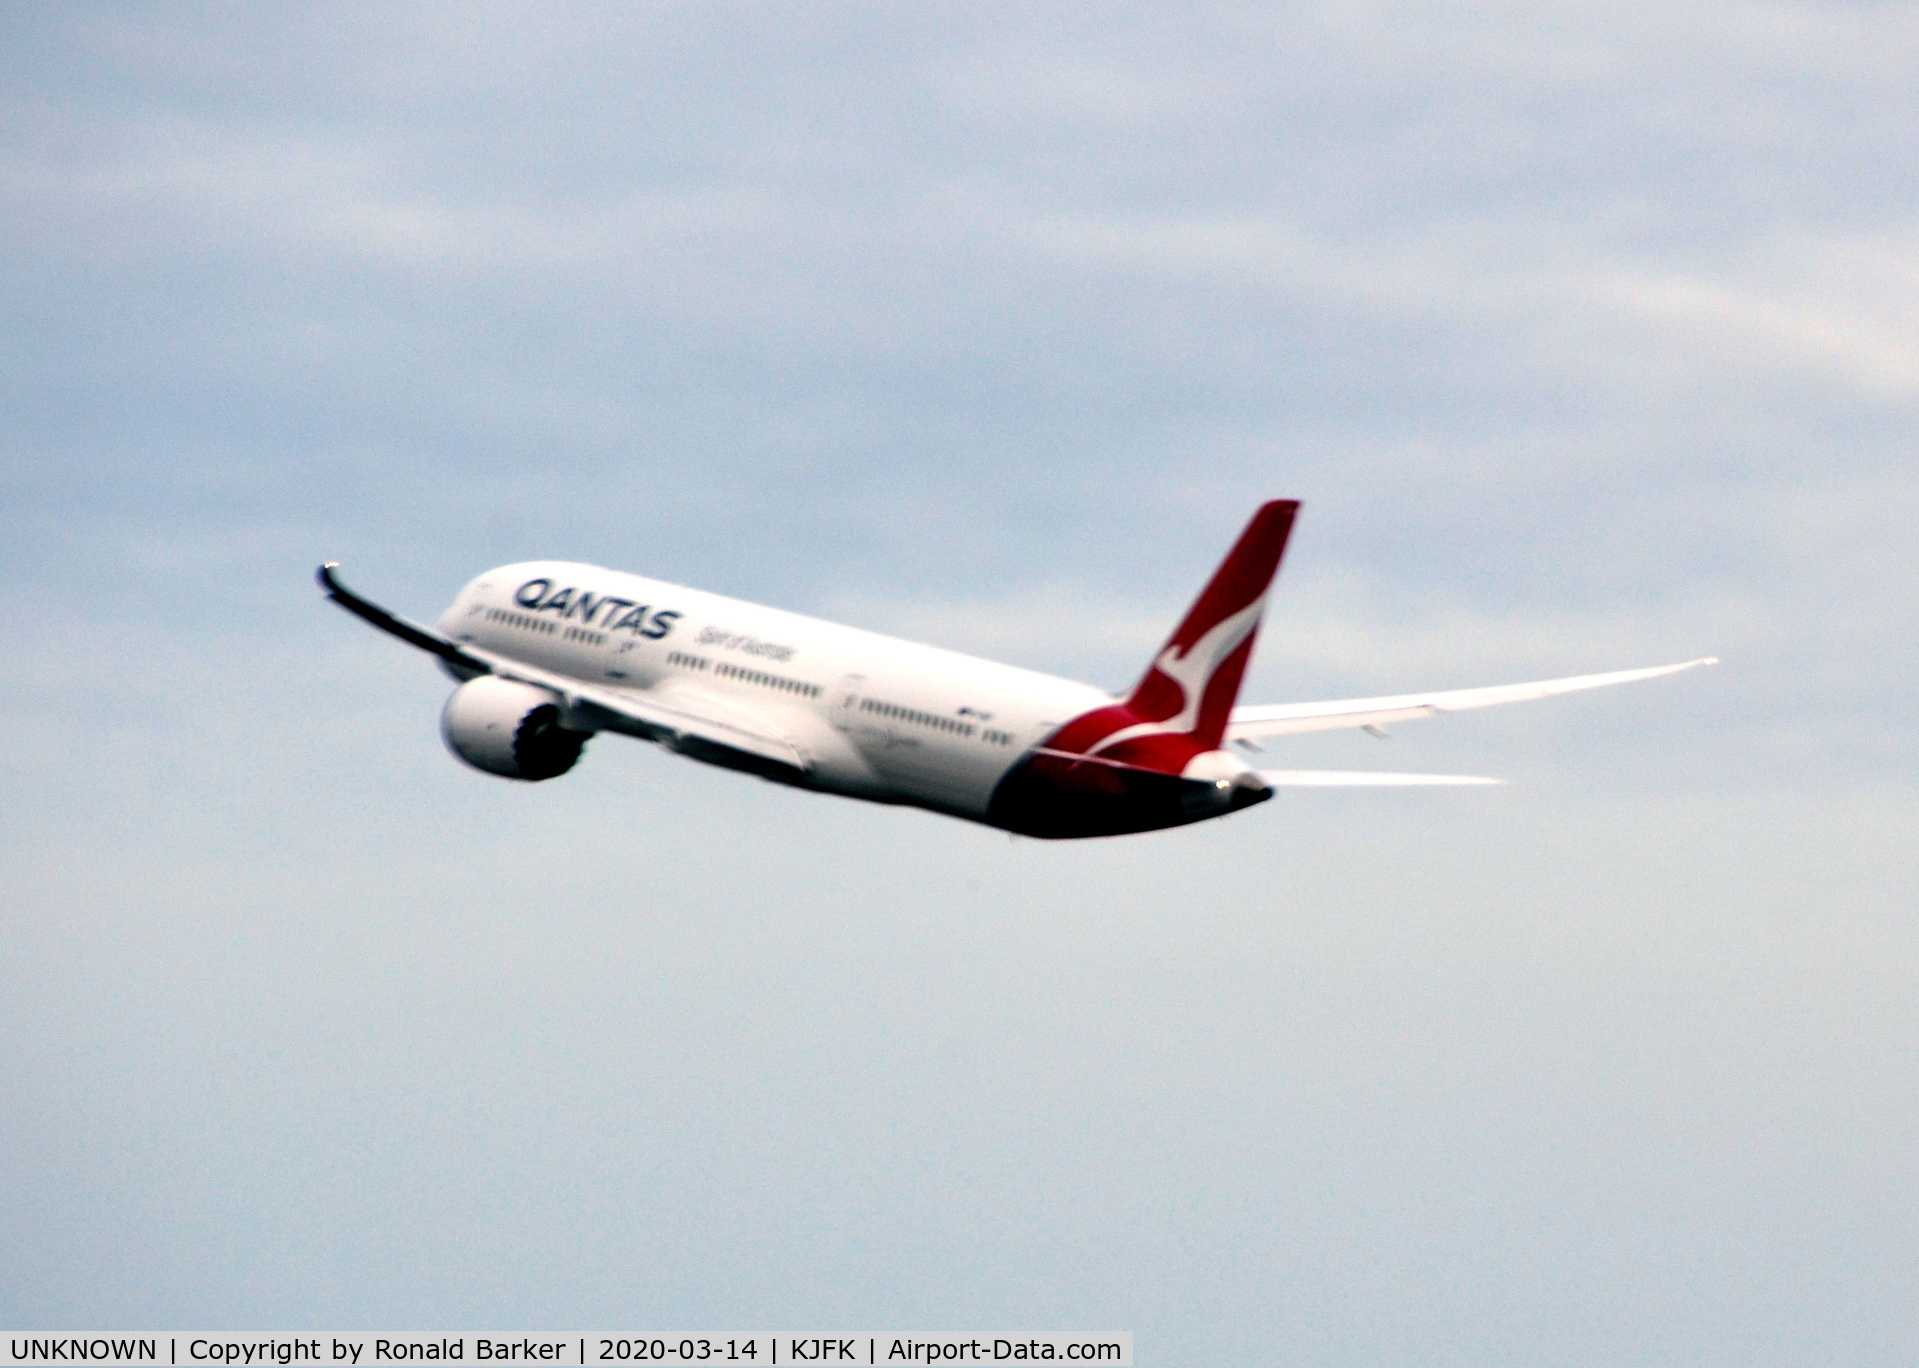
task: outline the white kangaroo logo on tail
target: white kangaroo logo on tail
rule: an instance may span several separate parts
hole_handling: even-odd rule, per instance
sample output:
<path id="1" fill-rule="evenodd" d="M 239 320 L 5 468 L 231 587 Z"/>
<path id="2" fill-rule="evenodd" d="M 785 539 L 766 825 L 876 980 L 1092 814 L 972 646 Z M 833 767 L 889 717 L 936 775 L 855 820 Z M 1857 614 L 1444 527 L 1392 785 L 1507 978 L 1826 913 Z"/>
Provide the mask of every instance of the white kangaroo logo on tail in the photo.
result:
<path id="1" fill-rule="evenodd" d="M 1264 602 L 1264 593 L 1240 611 L 1218 622 L 1181 654 L 1175 645 L 1163 649 L 1152 667 L 1174 682 L 1183 691 L 1182 709 L 1172 717 L 1159 721 L 1139 724 L 1111 733 L 1087 754 L 1098 754 L 1128 740 L 1144 736 L 1190 733 L 1196 730 L 1199 712 L 1207 684 L 1222 663 L 1248 638 L 1258 625 Z"/>

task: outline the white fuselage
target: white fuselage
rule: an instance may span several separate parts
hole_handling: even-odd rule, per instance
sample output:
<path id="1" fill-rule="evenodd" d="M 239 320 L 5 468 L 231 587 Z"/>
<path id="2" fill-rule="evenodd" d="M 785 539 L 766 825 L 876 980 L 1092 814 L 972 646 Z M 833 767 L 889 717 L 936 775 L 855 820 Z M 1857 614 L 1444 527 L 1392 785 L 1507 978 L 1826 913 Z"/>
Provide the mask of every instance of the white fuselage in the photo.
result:
<path id="1" fill-rule="evenodd" d="M 808 753 L 814 787 L 861 797 L 919 805 L 976 819 L 984 816 L 995 788 L 1032 746 L 1073 717 L 1113 703 L 1113 696 L 1089 685 L 652 579 L 579 563 L 538 561 L 500 567 L 470 581 L 438 622 L 449 637 L 602 688 L 665 701 L 683 698 L 709 711 L 734 705 L 778 726 Z"/>

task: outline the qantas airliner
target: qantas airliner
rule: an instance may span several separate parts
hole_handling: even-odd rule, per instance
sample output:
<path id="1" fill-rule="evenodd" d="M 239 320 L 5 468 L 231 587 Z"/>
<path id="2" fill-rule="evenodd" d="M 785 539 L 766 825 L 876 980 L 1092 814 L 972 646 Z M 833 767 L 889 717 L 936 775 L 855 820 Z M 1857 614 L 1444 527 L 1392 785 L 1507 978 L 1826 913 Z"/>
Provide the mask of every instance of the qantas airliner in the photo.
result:
<path id="1" fill-rule="evenodd" d="M 920 807 L 1034 837 L 1077 838 L 1144 832 L 1224 816 L 1269 799 L 1276 786 L 1478 784 L 1497 782 L 1478 776 L 1258 770 L 1243 756 L 1270 738 L 1323 729 L 1366 728 L 1468 709 L 1647 679 L 1715 662 L 1711 660 L 1496 687 L 1328 702 L 1235 707 L 1264 604 L 1300 505 L 1277 500 L 1262 506 L 1130 694 L 1122 698 L 1081 683 L 595 566 L 545 560 L 504 566 L 473 579 L 431 629 L 404 620 L 346 589 L 329 561 L 317 575 L 333 602 L 436 657 L 459 684 L 443 709 L 443 738 L 458 758 L 493 775 L 537 782 L 568 772 L 594 733 L 617 732 L 659 743 L 692 758 L 820 792 Z"/>

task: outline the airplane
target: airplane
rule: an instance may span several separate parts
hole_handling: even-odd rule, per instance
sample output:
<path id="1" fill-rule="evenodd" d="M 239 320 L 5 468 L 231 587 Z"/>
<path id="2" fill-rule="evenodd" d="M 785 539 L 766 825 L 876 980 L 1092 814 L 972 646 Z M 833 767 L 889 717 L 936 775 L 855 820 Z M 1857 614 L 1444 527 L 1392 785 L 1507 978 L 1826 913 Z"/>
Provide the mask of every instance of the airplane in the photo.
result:
<path id="1" fill-rule="evenodd" d="M 1090 685 L 597 566 L 561 561 L 524 562 L 486 571 L 466 585 L 432 629 L 400 618 L 344 587 L 331 561 L 316 576 L 332 602 L 435 657 L 458 684 L 441 714 L 444 742 L 466 764 L 510 780 L 545 781 L 571 770 L 591 736 L 610 731 L 654 742 L 691 758 L 812 791 L 922 808 L 1032 837 L 1059 839 L 1135 834 L 1226 816 L 1270 799 L 1278 787 L 1492 784 L 1485 776 L 1255 769 L 1245 756 L 1273 738 L 1340 727 L 1382 732 L 1387 724 L 1643 680 L 1715 663 L 1715 659 L 1494 687 L 1325 702 L 1235 706 L 1264 605 L 1300 507 L 1296 500 L 1265 502 L 1130 693 L 1119 698 Z"/>

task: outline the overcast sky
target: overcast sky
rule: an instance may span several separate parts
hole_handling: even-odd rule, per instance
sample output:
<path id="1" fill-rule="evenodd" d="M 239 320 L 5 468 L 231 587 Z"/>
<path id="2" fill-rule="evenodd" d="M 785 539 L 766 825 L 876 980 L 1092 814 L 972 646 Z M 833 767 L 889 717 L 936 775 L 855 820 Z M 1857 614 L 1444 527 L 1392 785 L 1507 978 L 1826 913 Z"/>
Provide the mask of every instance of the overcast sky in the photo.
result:
<path id="1" fill-rule="evenodd" d="M 1134 1330 L 1141 1364 L 1909 1364 L 1919 1349 L 1919 913 L 1915 614 L 1919 614 L 1919 6 L 1897 4 L 1441 5 L 1305 6 L 10 6 L 0 18 L 0 728 L 0 1324 L 27 1327 Z M 1277 764 L 1501 773 L 1500 791 L 1289 794 L 1227 822 L 1064 846 L 785 790 L 606 736 L 559 782 L 517 786 L 462 768 L 436 734 L 446 683 L 427 660 L 323 603 L 310 575 L 322 558 L 395 610 L 430 619 L 477 570 L 522 557 L 590 560 L 1121 687 L 1135 676 L 1257 502 L 1305 500 L 1244 698 L 1252 703 L 1464 686 L 1721 655 L 1723 666 L 1621 691 L 1285 746 Z"/>

